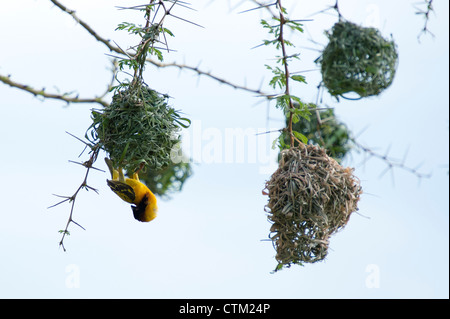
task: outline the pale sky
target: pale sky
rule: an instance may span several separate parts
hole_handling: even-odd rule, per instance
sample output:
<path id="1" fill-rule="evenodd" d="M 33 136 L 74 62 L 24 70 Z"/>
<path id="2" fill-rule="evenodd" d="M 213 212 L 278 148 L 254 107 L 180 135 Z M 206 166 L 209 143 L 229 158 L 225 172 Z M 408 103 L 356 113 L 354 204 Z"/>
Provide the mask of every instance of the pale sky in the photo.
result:
<path id="1" fill-rule="evenodd" d="M 274 248 L 268 238 L 270 226 L 264 208 L 268 198 L 262 195 L 265 182 L 276 168 L 276 152 L 270 149 L 276 134 L 254 134 L 281 128 L 283 124 L 281 112 L 249 92 L 240 91 L 185 70 L 147 66 L 144 77 L 151 87 L 172 97 L 170 103 L 192 120 L 192 126 L 184 133 L 186 152 L 195 159 L 193 176 L 187 181 L 181 193 L 173 194 L 171 200 L 159 200 L 159 216 L 150 223 L 140 223 L 133 218 L 130 207 L 110 191 L 106 184 L 107 172 L 92 171 L 87 182 L 100 193 L 82 191 L 76 200 L 74 219 L 87 230 L 70 225 L 71 235 L 65 239 L 66 253 L 59 247 L 60 229 L 64 229 L 70 210 L 69 204 L 47 209 L 59 199 L 51 194 L 71 195 L 83 180 L 85 172 L 81 166 L 68 162 L 88 160 L 87 153 L 78 158 L 84 145 L 65 132 L 82 137 L 90 124 L 90 109 L 99 105 L 87 104 L 66 105 L 61 101 L 43 101 L 26 92 L 0 84 L 1 135 L 0 238 L 0 298 L 449 298 L 449 290 L 448 109 L 448 1 L 434 0 L 435 13 L 430 16 L 429 29 L 435 34 L 416 39 L 425 21 L 415 13 L 414 1 L 368 1 L 340 0 L 341 12 L 347 19 L 359 24 L 377 26 L 387 38 L 392 34 L 399 51 L 399 64 L 394 84 L 378 97 L 338 103 L 325 92 L 323 103 L 334 108 L 339 119 L 345 122 L 361 143 L 377 152 L 402 160 L 406 153 L 405 166 L 432 174 L 432 178 L 419 180 L 409 172 L 399 169 L 381 176 L 386 164 L 374 157 L 366 161 L 363 153 L 353 152 L 343 165 L 354 167 L 364 190 L 357 214 L 353 214 L 346 228 L 332 237 L 329 254 L 324 262 L 296 266 L 271 274 L 276 265 Z M 108 49 L 93 38 L 68 15 L 45 0 L 0 1 L 0 73 L 18 82 L 51 92 L 78 92 L 81 98 L 103 94 L 110 79 Z M 259 24 L 261 18 L 269 18 L 266 11 L 237 14 L 253 6 L 249 3 L 238 6 L 239 1 L 192 1 L 196 11 L 180 10 L 176 13 L 204 26 L 200 28 L 172 19 L 166 25 L 175 35 L 168 45 L 176 51 L 165 55 L 165 61 L 195 66 L 237 84 L 268 91 L 270 76 L 263 65 L 273 63 L 273 48 L 250 49 L 269 37 Z M 306 102 L 315 102 L 320 75 L 314 62 L 327 40 L 323 33 L 337 21 L 334 14 L 313 15 L 335 1 L 285 1 L 292 19 L 314 19 L 305 24 L 305 33 L 294 40 L 302 58 L 290 67 L 295 71 L 314 70 L 305 74 L 308 85 L 295 86 L 295 93 Z M 61 1 L 103 37 L 113 40 L 124 49 L 136 43 L 126 33 L 113 30 L 122 21 L 142 23 L 142 16 L 114 8 L 125 1 Z M 242 146 L 232 139 L 240 131 L 247 140 Z M 96 167 L 107 170 L 100 154 Z M 143 4 L 138 1 L 126 1 L 126 5 Z"/>

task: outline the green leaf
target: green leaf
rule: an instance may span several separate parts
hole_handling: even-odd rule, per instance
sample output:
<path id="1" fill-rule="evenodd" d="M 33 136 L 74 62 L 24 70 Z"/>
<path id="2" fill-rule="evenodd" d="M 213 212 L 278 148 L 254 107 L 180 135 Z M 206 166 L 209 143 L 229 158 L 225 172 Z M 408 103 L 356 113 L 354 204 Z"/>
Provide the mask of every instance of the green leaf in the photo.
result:
<path id="1" fill-rule="evenodd" d="M 308 109 L 315 107 L 315 105 L 310 103 L 303 103 L 300 98 L 295 96 L 291 96 L 291 98 L 294 102 L 294 109 L 290 109 L 287 111 L 300 116 L 308 121 L 310 121 L 310 117 L 311 111 Z M 287 116 L 289 116 L 289 113 L 287 113 Z"/>
<path id="2" fill-rule="evenodd" d="M 296 31 L 304 33 L 302 32 L 304 31 L 302 27 L 303 25 L 300 23 L 295 21 L 289 20 L 285 23 L 293 30 Z"/>
<path id="3" fill-rule="evenodd" d="M 298 103 L 298 104 L 303 106 L 304 105 L 300 98 L 296 96 L 292 95 L 290 95 L 290 98 L 296 102 Z"/>
<path id="4" fill-rule="evenodd" d="M 297 138 L 305 144 L 309 143 L 308 142 L 308 138 L 304 135 L 296 131 L 291 132 L 293 133 L 296 138 Z"/>
<path id="5" fill-rule="evenodd" d="M 307 83 L 305 77 L 301 75 L 293 75 L 292 74 L 291 79 L 298 82 L 305 83 L 305 84 Z"/>
<path id="6" fill-rule="evenodd" d="M 189 127 L 191 124 L 191 120 L 187 118 L 178 118 L 180 119 L 175 119 L 175 123 L 176 122 L 181 126 L 184 128 L 189 128 Z M 183 123 L 183 122 L 187 122 L 188 124 Z"/>
<path id="7" fill-rule="evenodd" d="M 293 47 L 295 47 L 295 46 L 291 41 L 284 39 L 284 41 L 285 45 Z"/>
<path id="8" fill-rule="evenodd" d="M 278 271 L 282 270 L 284 265 L 282 263 L 278 263 L 280 264 L 277 264 L 276 268 L 274 269 L 272 273 L 276 273 Z"/>
<path id="9" fill-rule="evenodd" d="M 278 140 L 279 140 L 279 137 L 277 137 L 274 141 L 273 139 L 272 146 L 273 151 L 275 148 L 276 148 Z"/>
<path id="10" fill-rule="evenodd" d="M 170 36 L 174 37 L 174 34 L 168 29 L 167 28 L 163 28 L 163 32 L 166 34 L 170 35 Z"/>
<path id="11" fill-rule="evenodd" d="M 272 29 L 272 28 L 266 20 L 262 19 L 261 20 L 260 22 L 263 27 L 266 28 Z"/>
<path id="12" fill-rule="evenodd" d="M 151 55 L 155 55 L 160 62 L 163 62 L 163 55 L 161 51 L 155 48 L 151 47 L 149 48 L 149 52 Z"/>
<path id="13" fill-rule="evenodd" d="M 276 101 L 276 107 L 281 109 L 286 111 L 287 112 L 289 105 L 289 97 L 287 95 L 283 95 L 279 97 L 278 97 Z"/>

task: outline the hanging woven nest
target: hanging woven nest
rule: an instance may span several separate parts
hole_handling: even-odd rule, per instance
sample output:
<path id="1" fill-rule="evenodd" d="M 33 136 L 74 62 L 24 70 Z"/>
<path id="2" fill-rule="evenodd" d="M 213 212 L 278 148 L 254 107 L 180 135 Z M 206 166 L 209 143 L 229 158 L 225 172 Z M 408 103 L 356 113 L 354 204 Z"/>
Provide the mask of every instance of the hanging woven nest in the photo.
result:
<path id="1" fill-rule="evenodd" d="M 357 210 L 357 205 L 362 191 L 359 181 L 353 174 L 352 168 L 344 168 L 333 159 L 327 155 L 325 149 L 312 145 L 302 145 L 298 148 L 293 148 L 281 151 L 282 157 L 279 163 L 279 167 L 266 184 L 266 191 L 270 199 L 265 209 L 269 213 L 268 218 L 272 223 L 270 237 L 276 250 L 277 270 L 293 264 L 313 263 L 323 260 L 327 255 L 330 236 L 345 226 L 349 220 L 351 214 Z"/>
<path id="2" fill-rule="evenodd" d="M 130 86 L 115 92 L 111 104 L 100 111 L 96 110 L 92 112 L 93 121 L 91 134 L 94 140 L 98 141 L 104 150 L 109 153 L 110 158 L 116 166 L 124 167 L 128 171 L 134 171 L 143 161 L 151 170 L 159 170 L 169 165 L 171 149 L 179 142 L 178 132 L 181 127 L 188 127 L 189 120 L 182 118 L 167 102 L 168 97 L 160 94 L 143 84 Z"/>
<path id="3" fill-rule="evenodd" d="M 340 21 L 333 26 L 331 33 L 327 32 L 329 42 L 321 56 L 316 62 L 321 63 L 321 71 L 324 85 L 328 90 L 330 94 L 337 97 L 349 92 L 354 92 L 358 94 L 360 98 L 379 94 L 385 89 L 390 86 L 394 78 L 398 61 L 398 56 L 395 43 L 384 39 L 377 29 L 362 27 L 347 21 Z"/>

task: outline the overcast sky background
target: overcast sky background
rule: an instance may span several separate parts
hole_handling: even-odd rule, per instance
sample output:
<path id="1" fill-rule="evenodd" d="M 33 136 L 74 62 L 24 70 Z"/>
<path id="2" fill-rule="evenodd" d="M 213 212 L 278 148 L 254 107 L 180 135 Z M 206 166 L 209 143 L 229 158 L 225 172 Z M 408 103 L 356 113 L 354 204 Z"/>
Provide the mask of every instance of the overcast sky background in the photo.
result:
<path id="1" fill-rule="evenodd" d="M 151 87 L 172 97 L 171 104 L 185 113 L 194 123 L 184 134 L 186 151 L 195 161 L 194 172 L 181 193 L 173 194 L 171 200 L 159 200 L 159 216 L 149 224 L 134 221 L 130 207 L 110 191 L 106 184 L 107 172 L 91 171 L 88 182 L 100 192 L 81 192 L 76 200 L 74 217 L 86 230 L 70 225 L 71 235 L 65 239 L 66 252 L 59 248 L 60 230 L 65 228 L 70 208 L 69 204 L 47 209 L 59 200 L 51 194 L 71 195 L 83 180 L 85 172 L 81 166 L 67 162 L 88 160 L 87 153 L 78 158 L 84 145 L 64 132 L 82 137 L 90 124 L 90 109 L 98 105 L 65 104 L 61 101 L 43 101 L 23 91 L 0 84 L 0 177 L 0 298 L 449 298 L 448 102 L 448 1 L 433 1 L 436 13 L 431 15 L 429 26 L 435 37 L 424 35 L 419 43 L 417 37 L 424 23 L 411 1 L 359 1 L 343 0 L 339 3 L 344 17 L 358 24 L 377 26 L 387 38 L 392 34 L 398 46 L 400 61 L 396 77 L 391 87 L 378 97 L 338 103 L 324 92 L 323 103 L 335 109 L 338 116 L 358 138 L 359 142 L 382 154 L 389 150 L 389 156 L 400 159 L 406 155 L 406 166 L 413 168 L 422 163 L 418 171 L 432 174 L 432 178 L 419 180 L 411 173 L 398 169 L 379 177 L 386 165 L 373 157 L 364 163 L 364 154 L 353 153 L 343 165 L 355 167 L 365 192 L 359 204 L 359 213 L 352 216 L 346 228 L 332 237 L 328 259 L 319 263 L 293 267 L 274 274 L 275 252 L 268 238 L 270 225 L 263 207 L 268 199 L 260 193 L 276 166 L 276 151 L 270 150 L 275 134 L 247 135 L 250 144 L 243 148 L 229 140 L 230 128 L 254 133 L 281 128 L 284 124 L 280 112 L 253 94 L 234 89 L 193 73 L 172 68 L 158 69 L 148 66 L 143 77 Z M 102 95 L 110 79 L 108 49 L 93 38 L 70 17 L 47 0 L 0 1 L 0 75 L 11 75 L 13 80 L 50 92 L 78 92 L 81 98 Z M 166 60 L 199 67 L 231 82 L 267 91 L 270 75 L 263 65 L 273 63 L 273 48 L 251 49 L 268 37 L 258 21 L 269 16 L 264 10 L 241 14 L 237 12 L 253 7 L 249 2 L 237 7 L 238 1 L 193 1 L 194 11 L 178 9 L 176 14 L 200 24 L 202 28 L 169 18 L 166 26 L 174 32 L 175 38 L 169 39 L 169 46 L 177 51 L 166 55 Z M 292 19 L 314 19 L 305 24 L 305 34 L 292 39 L 301 53 L 301 60 L 292 64 L 291 71 L 315 70 L 304 73 L 309 84 L 294 87 L 294 93 L 307 102 L 315 102 L 320 75 L 314 62 L 327 40 L 323 33 L 337 21 L 333 14 L 313 14 L 335 3 L 331 1 L 286 1 Z M 114 7 L 142 4 L 138 1 L 64 1 L 63 2 L 102 36 L 113 40 L 124 49 L 136 43 L 125 32 L 114 31 L 118 23 L 125 21 L 144 23 L 140 15 Z M 96 167 L 107 169 L 100 154 Z M 246 152 L 250 146 L 257 152 L 256 159 Z"/>

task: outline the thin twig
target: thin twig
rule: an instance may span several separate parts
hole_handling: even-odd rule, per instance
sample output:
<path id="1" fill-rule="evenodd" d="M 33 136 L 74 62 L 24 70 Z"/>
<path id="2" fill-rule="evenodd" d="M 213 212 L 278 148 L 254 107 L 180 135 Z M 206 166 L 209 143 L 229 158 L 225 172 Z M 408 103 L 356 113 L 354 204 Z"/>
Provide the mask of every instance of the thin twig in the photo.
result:
<path id="1" fill-rule="evenodd" d="M 73 219 L 74 207 L 76 199 L 81 189 L 85 188 L 87 190 L 92 190 L 98 194 L 98 190 L 88 185 L 87 182 L 88 176 L 91 169 L 95 169 L 100 170 L 92 166 L 97 158 L 100 149 L 99 145 L 91 145 L 91 154 L 89 160 L 81 164 L 86 168 L 86 172 L 83 180 L 75 192 L 72 196 L 68 196 L 54 195 L 61 198 L 65 199 L 47 208 L 52 208 L 63 203 L 68 201 L 72 203 L 69 216 L 66 225 L 65 229 L 60 231 L 63 234 L 59 243 L 60 247 L 62 247 L 63 251 L 67 251 L 66 250 L 64 243 L 65 236 L 70 234 L 68 230 L 71 223 L 76 225 L 84 230 L 86 229 Z M 76 139 L 80 140 L 79 138 Z"/>
<path id="2" fill-rule="evenodd" d="M 256 95 L 271 98 L 271 94 L 265 92 L 260 89 L 254 89 L 241 85 L 236 84 L 229 81 L 225 79 L 215 75 L 210 72 L 204 71 L 197 67 L 190 66 L 185 64 L 181 64 L 173 62 L 171 63 L 165 63 L 149 59 L 145 60 L 159 68 L 164 68 L 173 67 L 177 68 L 181 70 L 187 70 L 192 71 L 196 73 L 200 76 L 204 76 L 216 81 L 220 83 L 231 87 L 235 89 L 241 90 L 256 94 Z"/>
<path id="3" fill-rule="evenodd" d="M 292 99 L 290 95 L 290 74 L 288 66 L 288 62 L 289 56 L 287 55 L 286 46 L 284 38 L 284 27 L 286 20 L 283 13 L 283 9 L 282 5 L 281 0 L 277 0 L 277 4 L 279 12 L 280 28 L 279 35 L 279 39 L 278 39 L 281 44 L 282 54 L 282 58 L 285 70 L 285 79 L 286 83 L 285 94 L 289 99 L 289 108 L 294 111 L 294 107 Z M 289 115 L 288 128 L 288 132 L 290 136 L 290 143 L 291 147 L 294 147 L 294 137 L 292 124 L 293 120 L 293 112 L 290 112 Z"/>
<path id="4" fill-rule="evenodd" d="M 417 37 L 419 42 L 422 35 L 429 34 L 434 38 L 434 34 L 429 30 L 428 25 L 430 17 L 431 12 L 435 11 L 434 10 L 433 5 L 433 0 L 425 0 L 426 8 L 425 10 L 417 9 L 419 10 L 415 13 L 421 16 L 422 14 L 425 20 L 424 26 L 421 31 Z"/>
<path id="5" fill-rule="evenodd" d="M 413 168 L 406 166 L 405 162 L 406 158 L 406 152 L 402 161 L 396 160 L 388 156 L 389 148 L 386 150 L 385 154 L 380 154 L 376 152 L 370 148 L 365 146 L 358 142 L 355 138 L 351 138 L 353 144 L 360 150 L 370 157 L 376 158 L 382 161 L 386 164 L 386 168 L 380 173 L 380 177 L 389 171 L 392 173 L 394 168 L 399 168 L 408 172 L 416 176 L 420 180 L 424 178 L 431 178 L 431 173 L 426 174 L 419 172 L 420 165 Z M 363 161 L 366 162 L 368 158 Z"/>

